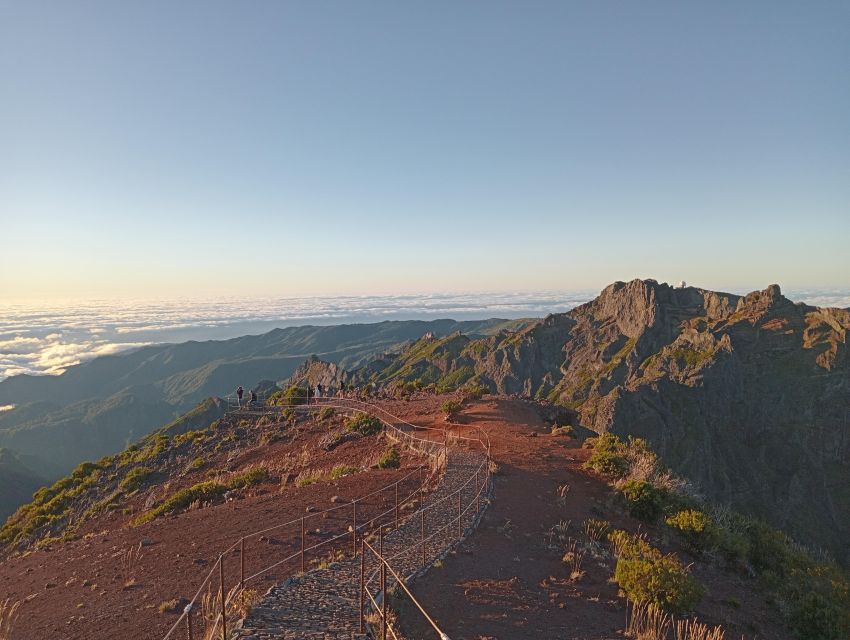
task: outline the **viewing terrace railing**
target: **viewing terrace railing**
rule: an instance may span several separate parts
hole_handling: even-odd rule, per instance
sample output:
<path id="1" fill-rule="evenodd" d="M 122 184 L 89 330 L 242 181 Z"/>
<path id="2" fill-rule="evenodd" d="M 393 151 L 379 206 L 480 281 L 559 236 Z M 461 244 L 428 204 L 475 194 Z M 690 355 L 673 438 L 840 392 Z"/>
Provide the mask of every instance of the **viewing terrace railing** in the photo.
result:
<path id="1" fill-rule="evenodd" d="M 270 575 L 273 570 L 306 571 L 308 557 L 316 558 L 318 550 L 338 550 L 346 548 L 345 538 L 350 538 L 352 558 L 357 556 L 360 541 L 361 572 L 359 612 L 352 610 L 352 620 L 359 618 L 360 631 L 365 631 L 365 609 L 370 608 L 380 617 L 383 639 L 388 631 L 398 638 L 386 615 L 386 591 L 388 583 L 403 589 L 442 639 L 446 637 L 411 594 L 392 562 L 403 560 L 408 575 L 429 565 L 427 551 L 443 551 L 463 537 L 464 522 L 479 513 L 490 488 L 490 444 L 485 432 L 474 428 L 475 437 L 450 434 L 448 429 L 418 426 L 399 418 L 382 408 L 356 399 L 338 398 L 313 398 L 309 404 L 243 407 L 236 412 L 268 415 L 286 410 L 309 411 L 329 407 L 339 410 L 365 412 L 382 421 L 386 435 L 428 459 L 429 465 L 420 465 L 394 482 L 368 494 L 328 509 L 314 512 L 243 535 L 223 551 L 163 640 L 180 637 L 182 627 L 188 640 L 221 638 L 227 640 L 244 598 L 246 586 Z M 477 463 L 459 487 L 426 504 L 426 500 L 440 473 L 448 463 L 449 451 L 458 449 L 475 450 Z M 251 542 L 287 530 L 296 550 L 265 566 L 246 571 L 247 552 Z M 419 521 L 419 535 L 406 541 L 390 555 L 383 554 L 383 544 L 376 550 L 366 537 L 376 534 L 382 542 L 385 530 L 395 530 Z M 337 523 L 342 531 L 312 545 L 307 543 L 308 522 L 320 519 L 326 529 Z M 378 560 L 379 568 L 367 570 L 366 552 Z M 417 504 L 419 508 L 401 518 L 401 512 L 407 504 Z M 238 556 L 238 567 L 225 567 L 228 555 Z M 381 510 L 387 503 L 386 492 L 391 492 L 390 508 Z M 377 507 L 368 508 L 369 499 L 377 499 Z M 463 505 L 464 491 L 471 496 Z M 446 536 L 446 531 L 456 531 L 458 535 Z M 411 563 L 412 557 L 421 558 L 421 562 Z"/>

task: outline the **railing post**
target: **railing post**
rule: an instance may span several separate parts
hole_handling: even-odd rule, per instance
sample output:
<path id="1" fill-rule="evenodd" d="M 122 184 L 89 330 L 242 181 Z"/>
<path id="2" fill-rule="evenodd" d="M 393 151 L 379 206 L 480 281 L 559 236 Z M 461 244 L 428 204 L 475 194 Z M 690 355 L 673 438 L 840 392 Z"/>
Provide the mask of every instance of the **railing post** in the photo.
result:
<path id="1" fill-rule="evenodd" d="M 479 482 L 479 472 L 476 467 L 476 486 L 477 490 L 476 495 L 476 513 L 480 513 L 480 497 L 483 489 Z"/>
<path id="2" fill-rule="evenodd" d="M 461 494 L 462 490 L 460 488 L 458 491 L 458 540 L 460 540 L 462 536 L 462 525 L 461 521 L 462 519 L 461 515 L 462 511 L 461 498 Z"/>
<path id="3" fill-rule="evenodd" d="M 302 516 L 300 524 L 301 524 L 301 548 L 300 553 L 301 571 L 302 575 L 305 571 L 305 518 Z"/>
<path id="4" fill-rule="evenodd" d="M 245 541 L 244 536 L 240 540 L 240 593 L 244 591 L 245 562 Z"/>
<path id="5" fill-rule="evenodd" d="M 387 597 L 386 586 L 386 562 L 383 557 L 383 553 L 381 553 L 381 572 L 380 576 L 382 597 L 382 609 L 381 613 L 382 621 L 382 640 L 386 640 L 387 623 L 386 612 Z"/>
<path id="6" fill-rule="evenodd" d="M 352 537 L 353 553 L 355 558 L 357 553 L 357 501 L 356 499 L 352 501 L 353 507 L 353 516 Z"/>
<path id="7" fill-rule="evenodd" d="M 219 560 L 220 593 L 221 605 L 222 629 L 222 636 L 223 640 L 227 640 L 227 628 L 225 595 L 223 561 L 224 554 L 221 554 Z"/>
<path id="8" fill-rule="evenodd" d="M 399 525 L 399 499 L 398 486 L 399 482 L 397 481 L 395 484 L 395 528 L 398 529 Z"/>
<path id="9" fill-rule="evenodd" d="M 186 613 L 187 629 L 187 640 L 193 640 L 192 621 L 192 613 L 191 615 L 192 608 L 191 603 L 184 608 L 184 612 Z"/>
<path id="10" fill-rule="evenodd" d="M 421 536 L 422 558 L 422 566 L 424 567 L 426 564 L 426 557 L 425 534 L 425 512 L 424 507 L 421 511 Z"/>
<path id="11" fill-rule="evenodd" d="M 364 622 L 364 612 L 365 596 L 364 592 L 365 572 L 365 540 L 361 542 L 361 552 L 360 575 L 359 607 L 359 631 L 361 634 L 365 633 Z"/>

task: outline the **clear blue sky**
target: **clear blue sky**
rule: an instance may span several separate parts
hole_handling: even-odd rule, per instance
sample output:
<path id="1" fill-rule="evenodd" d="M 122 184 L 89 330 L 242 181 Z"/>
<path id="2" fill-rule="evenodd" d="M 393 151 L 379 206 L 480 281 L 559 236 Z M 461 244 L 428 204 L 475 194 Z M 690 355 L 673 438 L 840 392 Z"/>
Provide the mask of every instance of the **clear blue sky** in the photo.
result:
<path id="1" fill-rule="evenodd" d="M 227 292 L 309 294 L 597 288 L 615 279 L 650 277 L 711 287 L 850 286 L 850 10 L 849 2 L 173 2 L 4 1 L 0 2 L 0 297 L 177 296 Z"/>

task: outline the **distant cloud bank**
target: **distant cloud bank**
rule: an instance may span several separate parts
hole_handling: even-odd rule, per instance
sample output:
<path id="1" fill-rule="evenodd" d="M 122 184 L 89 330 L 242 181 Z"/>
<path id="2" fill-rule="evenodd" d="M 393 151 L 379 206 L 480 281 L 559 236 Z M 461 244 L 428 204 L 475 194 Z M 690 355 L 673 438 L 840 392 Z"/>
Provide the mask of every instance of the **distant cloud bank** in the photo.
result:
<path id="1" fill-rule="evenodd" d="M 326 298 L 261 298 L 149 303 L 93 301 L 71 305 L 0 304 L 0 380 L 19 374 L 54 375 L 86 360 L 154 343 L 230 338 L 251 333 L 262 333 L 277 327 L 311 324 L 321 325 L 403 319 L 452 319 L 537 317 L 568 310 L 593 298 L 597 291 L 568 292 L 442 294 L 389 296 L 357 296 Z M 850 291 L 785 291 L 792 300 L 820 306 L 850 307 Z"/>

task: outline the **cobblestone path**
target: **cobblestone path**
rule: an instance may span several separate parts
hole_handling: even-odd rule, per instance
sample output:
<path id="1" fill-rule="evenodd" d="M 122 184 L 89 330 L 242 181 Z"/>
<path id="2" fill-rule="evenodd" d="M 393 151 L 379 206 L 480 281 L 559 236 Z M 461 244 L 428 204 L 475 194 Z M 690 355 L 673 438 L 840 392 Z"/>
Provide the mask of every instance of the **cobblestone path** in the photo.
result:
<path id="1" fill-rule="evenodd" d="M 241 640 L 272 640 L 301 638 L 322 640 L 364 637 L 359 635 L 359 586 L 361 562 L 359 555 L 320 569 L 315 569 L 273 587 L 252 611 L 232 637 Z M 437 488 L 426 496 L 419 510 L 405 515 L 399 528 L 384 534 L 384 554 L 390 566 L 401 576 L 405 577 L 424 569 L 421 540 L 422 512 L 425 513 L 425 568 L 444 555 L 477 524 L 478 514 L 476 496 L 485 476 L 476 472 L 487 458 L 481 452 L 456 449 L 450 451 L 445 469 Z M 366 550 L 366 572 L 371 594 L 376 595 L 379 590 L 379 582 L 377 578 L 378 560 Z M 458 528 L 458 493 L 460 489 L 462 517 Z M 480 502 L 482 510 L 486 503 L 483 494 Z M 388 572 L 388 589 L 393 585 Z"/>

